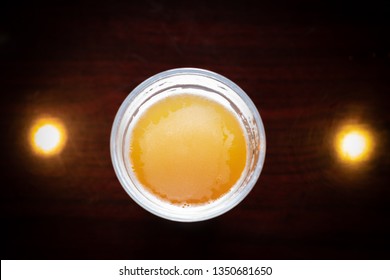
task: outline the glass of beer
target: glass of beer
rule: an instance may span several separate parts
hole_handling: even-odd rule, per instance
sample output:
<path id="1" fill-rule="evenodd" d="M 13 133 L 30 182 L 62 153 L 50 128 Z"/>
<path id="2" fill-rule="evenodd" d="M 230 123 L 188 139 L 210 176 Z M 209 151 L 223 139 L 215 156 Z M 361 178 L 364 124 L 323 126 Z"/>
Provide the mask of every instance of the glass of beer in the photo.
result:
<path id="1" fill-rule="evenodd" d="M 160 73 L 146 80 L 134 89 L 124 101 L 118 111 L 113 124 L 110 144 L 113 167 L 122 186 L 133 200 L 148 211 L 163 218 L 175 221 L 188 222 L 200 221 L 210 219 L 229 211 L 246 197 L 258 180 L 264 163 L 266 148 L 266 142 L 263 122 L 255 105 L 243 90 L 230 80 L 214 72 L 193 68 L 177 68 Z"/>

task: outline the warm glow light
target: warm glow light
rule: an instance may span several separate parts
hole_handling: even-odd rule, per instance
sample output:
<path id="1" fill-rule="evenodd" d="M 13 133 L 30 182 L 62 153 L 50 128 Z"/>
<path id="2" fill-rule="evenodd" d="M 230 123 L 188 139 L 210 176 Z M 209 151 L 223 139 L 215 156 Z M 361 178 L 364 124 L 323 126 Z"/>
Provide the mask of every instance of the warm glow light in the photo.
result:
<path id="1" fill-rule="evenodd" d="M 49 152 L 56 148 L 59 144 L 61 139 L 60 131 L 54 126 L 50 124 L 48 124 L 39 128 L 34 137 L 34 141 L 36 145 L 44 151 Z"/>
<path id="2" fill-rule="evenodd" d="M 346 126 L 341 130 L 337 136 L 336 143 L 337 150 L 339 155 L 339 158 L 345 161 L 354 162 L 359 162 L 364 161 L 369 159 L 372 154 L 373 150 L 373 136 L 371 132 L 367 128 L 363 127 L 355 126 Z"/>
<path id="3" fill-rule="evenodd" d="M 62 150 L 66 142 L 66 132 L 65 128 L 61 122 L 57 119 L 49 118 L 43 118 L 36 121 L 36 122 L 31 129 L 30 135 L 30 139 L 33 150 L 38 154 L 46 156 L 57 154 Z"/>
<path id="4" fill-rule="evenodd" d="M 366 140 L 364 136 L 358 132 L 351 132 L 344 137 L 341 144 L 342 145 L 341 149 L 346 155 L 347 156 L 352 159 L 356 159 L 360 157 L 365 152 L 366 146 Z"/>

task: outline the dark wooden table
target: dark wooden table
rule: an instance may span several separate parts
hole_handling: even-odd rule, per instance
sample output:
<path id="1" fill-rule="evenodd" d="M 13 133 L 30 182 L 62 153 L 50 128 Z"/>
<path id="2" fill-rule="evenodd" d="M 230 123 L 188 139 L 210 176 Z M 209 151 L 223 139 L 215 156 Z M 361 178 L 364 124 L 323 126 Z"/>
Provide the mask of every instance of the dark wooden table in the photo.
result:
<path id="1" fill-rule="evenodd" d="M 2 174 L 0 215 L 2 236 L 1 259 L 28 259 L 209 259 L 388 259 L 390 255 L 390 157 L 389 153 L 390 69 L 390 12 L 381 2 L 373 2 L 348 4 L 312 1 L 301 1 L 262 3 L 258 1 L 148 1 L 96 2 L 73 4 L 66 2 L 15 1 L 0 8 L 0 55 Z M 226 76 L 242 87 L 253 100 L 262 115 L 267 135 L 267 156 L 260 179 L 248 197 L 233 210 L 215 219 L 197 223 L 177 223 L 161 219 L 145 211 L 129 198 L 115 176 L 110 160 L 109 139 L 112 122 L 121 103 L 131 90 L 146 78 L 164 70 L 185 66 L 209 69 Z M 28 134 L 33 121 L 42 116 L 51 116 L 62 120 L 68 132 L 68 140 L 61 154 L 51 157 L 40 157 L 32 152 Z M 334 143 L 338 131 L 349 123 L 369 130 L 375 144 L 370 157 L 361 163 L 339 160 Z"/>

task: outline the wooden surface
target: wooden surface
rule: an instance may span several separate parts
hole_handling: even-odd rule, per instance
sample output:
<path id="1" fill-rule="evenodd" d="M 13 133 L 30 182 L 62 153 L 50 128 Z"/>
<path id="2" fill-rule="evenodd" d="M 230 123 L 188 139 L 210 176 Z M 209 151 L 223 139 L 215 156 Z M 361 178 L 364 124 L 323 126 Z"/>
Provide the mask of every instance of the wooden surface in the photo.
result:
<path id="1" fill-rule="evenodd" d="M 79 4 L 48 2 L 15 1 L 0 8 L 0 72 L 2 145 L 1 224 L 3 240 L 0 253 L 2 259 L 188 259 L 388 259 L 390 255 L 389 104 L 390 98 L 390 12 L 379 2 L 346 4 L 312 1 L 259 3 L 255 1 L 151 1 L 95 2 Z M 121 103 L 131 90 L 145 79 L 163 70 L 185 66 L 209 69 L 228 77 L 245 90 L 257 106 L 263 119 L 267 136 L 267 151 L 265 165 L 259 181 L 246 199 L 234 209 L 220 217 L 205 222 L 185 224 L 166 221 L 145 211 L 129 198 L 115 176 L 110 160 L 109 139 L 112 122 Z M 32 152 L 27 133 L 35 119 L 45 115 L 60 118 L 68 130 L 68 141 L 61 155 L 48 158 L 39 157 Z M 375 147 L 371 158 L 362 164 L 349 164 L 339 160 L 333 143 L 338 130 L 345 124 L 350 122 L 369 128 L 375 140 Z"/>

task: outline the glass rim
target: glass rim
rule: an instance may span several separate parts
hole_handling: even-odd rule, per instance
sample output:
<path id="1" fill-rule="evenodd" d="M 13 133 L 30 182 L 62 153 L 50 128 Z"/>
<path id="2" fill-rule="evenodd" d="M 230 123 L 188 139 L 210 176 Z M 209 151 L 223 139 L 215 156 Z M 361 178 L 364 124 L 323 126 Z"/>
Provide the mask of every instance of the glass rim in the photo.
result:
<path id="1" fill-rule="evenodd" d="M 262 170 L 264 163 L 266 151 L 266 140 L 264 126 L 261 117 L 257 108 L 253 102 L 245 92 L 236 84 L 227 78 L 217 73 L 208 70 L 196 68 L 175 68 L 158 73 L 145 80 L 132 90 L 123 101 L 115 117 L 111 131 L 110 144 L 110 150 L 112 163 L 117 177 L 122 186 L 130 197 L 138 204 L 146 210 L 162 218 L 174 221 L 185 222 L 191 222 L 207 220 L 226 213 L 240 203 L 249 193 L 257 182 Z M 124 125 L 128 125 L 129 121 L 124 123 L 124 117 L 129 107 L 133 101 L 149 87 L 164 79 L 180 75 L 202 76 L 223 84 L 239 97 L 249 109 L 255 120 L 260 143 L 258 159 L 254 164 L 255 167 L 250 179 L 240 191 L 239 194 L 226 201 L 223 205 L 215 205 L 218 207 L 212 207 L 215 201 L 211 202 L 209 209 L 206 209 L 202 216 L 202 211 L 199 211 L 199 206 L 192 206 L 184 209 L 180 207 L 181 213 L 177 213 L 161 205 L 169 204 L 164 202 L 160 205 L 151 202 L 136 191 L 137 187 L 132 182 L 129 187 L 128 174 L 123 174 L 124 165 L 124 161 L 118 149 L 121 150 L 120 143 L 118 143 L 118 137 Z"/>

